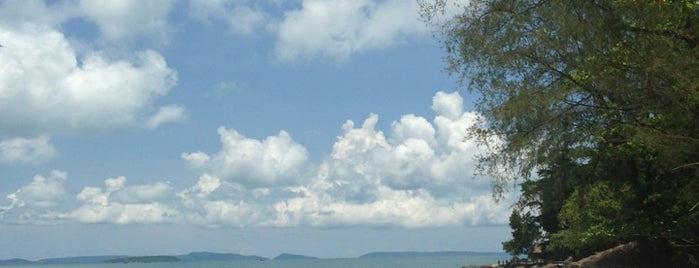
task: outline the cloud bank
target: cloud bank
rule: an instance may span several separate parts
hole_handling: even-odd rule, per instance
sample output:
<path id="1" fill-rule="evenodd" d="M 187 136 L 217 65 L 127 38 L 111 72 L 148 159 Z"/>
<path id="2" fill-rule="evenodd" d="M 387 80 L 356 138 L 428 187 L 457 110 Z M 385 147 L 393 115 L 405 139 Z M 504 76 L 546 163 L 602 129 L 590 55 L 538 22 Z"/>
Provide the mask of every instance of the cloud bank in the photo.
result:
<path id="1" fill-rule="evenodd" d="M 374 49 L 382 49 L 425 36 L 429 30 L 419 18 L 419 4 L 415 1 L 392 0 L 386 1 L 364 0 L 306 0 L 288 3 L 277 1 L 230 1 L 211 0 L 207 1 L 191 1 L 189 14 L 192 18 L 210 23 L 222 22 L 227 24 L 231 33 L 244 36 L 259 33 L 275 36 L 274 57 L 281 61 L 290 61 L 319 58 L 337 61 L 344 61 L 354 54 Z"/>
<path id="2" fill-rule="evenodd" d="M 172 190 L 168 183 L 164 182 L 158 182 L 154 184 L 132 186 L 126 187 L 126 177 L 119 177 L 115 178 L 106 179 L 104 183 L 104 188 L 96 187 L 85 187 L 74 198 L 80 203 L 80 207 L 68 213 L 69 217 L 81 223 L 106 223 L 122 225 L 127 224 L 150 224 L 172 222 L 178 213 L 175 209 L 162 202 L 164 202 L 168 200 Z"/>
<path id="3" fill-rule="evenodd" d="M 136 224 L 184 223 L 208 226 L 227 226 L 240 227 L 257 226 L 292 227 L 374 226 L 425 227 L 504 224 L 509 213 L 509 198 L 497 203 L 491 198 L 490 183 L 486 178 L 473 177 L 473 158 L 481 149 L 472 141 L 467 139 L 469 126 L 476 122 L 478 114 L 463 111 L 463 100 L 458 93 L 439 92 L 434 95 L 432 108 L 436 115 L 431 120 L 417 115 L 408 114 L 393 122 L 386 134 L 377 128 L 379 116 L 371 113 L 359 126 L 349 119 L 342 126 L 342 131 L 327 157 L 319 163 L 310 163 L 305 148 L 284 131 L 260 140 L 248 138 L 234 129 L 222 127 L 218 129 L 221 145 L 219 152 L 210 153 L 199 151 L 181 153 L 184 164 L 201 174 L 193 185 L 177 190 L 164 181 L 149 184 L 129 186 L 125 177 L 105 179 L 103 186 L 87 186 L 72 195 L 62 186 L 68 174 L 56 170 L 49 176 L 37 175 L 32 182 L 5 197 L 7 205 L 0 208 L 4 222 L 47 221 L 74 221 L 83 223 Z"/>
<path id="4" fill-rule="evenodd" d="M 276 40 L 272 54 L 279 60 L 288 61 L 319 58 L 344 61 L 354 54 L 366 51 L 387 48 L 411 40 L 426 37 L 430 29 L 421 21 L 418 1 L 390 0 L 346 0 L 254 1 L 193 0 L 184 2 L 189 18 L 209 24 L 222 23 L 228 27 L 230 33 L 240 36 L 247 36 L 260 34 L 273 36 Z M 31 22 L 55 28 L 69 20 L 80 20 L 97 27 L 101 44 L 118 43 L 128 43 L 136 38 L 144 38 L 168 45 L 171 35 L 177 34 L 177 28 L 168 21 L 177 4 L 175 0 L 154 0 L 145 2 L 136 0 L 100 0 L 58 1 L 48 4 L 38 0 L 8 0 L 0 4 L 0 22 L 12 24 Z M 459 4 L 452 4 L 447 8 L 447 12 L 461 9 Z"/>

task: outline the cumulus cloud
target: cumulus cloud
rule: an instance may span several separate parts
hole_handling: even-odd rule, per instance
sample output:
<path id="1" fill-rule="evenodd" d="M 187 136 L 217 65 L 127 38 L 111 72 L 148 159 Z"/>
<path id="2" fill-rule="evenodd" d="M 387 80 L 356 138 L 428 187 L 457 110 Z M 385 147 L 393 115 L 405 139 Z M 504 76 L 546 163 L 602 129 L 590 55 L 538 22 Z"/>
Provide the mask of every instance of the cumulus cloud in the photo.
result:
<path id="1" fill-rule="evenodd" d="M 467 139 L 468 127 L 477 122 L 477 114 L 462 111 L 463 101 L 459 94 L 438 92 L 433 100 L 434 119 L 431 123 L 425 118 L 414 115 L 406 115 L 391 124 L 390 134 L 387 138 L 384 132 L 376 129 L 379 116 L 372 114 L 359 126 L 348 120 L 343 126 L 344 133 L 334 144 L 331 156 L 322 163 L 315 178 L 309 184 L 287 188 L 298 195 L 274 204 L 277 215 L 275 224 L 280 226 L 293 225 L 331 226 L 342 225 L 379 225 L 415 227 L 493 224 L 501 224 L 505 222 L 509 213 L 509 199 L 497 204 L 490 195 L 490 182 L 485 178 L 473 177 L 473 157 L 480 150 L 473 141 Z"/>
<path id="2" fill-rule="evenodd" d="M 58 219 L 84 223 L 133 224 L 185 223 L 209 226 L 279 226 L 397 226 L 411 228 L 420 227 L 456 226 L 506 223 L 513 197 L 508 195 L 498 203 L 492 198 L 490 181 L 486 178 L 473 176 L 474 156 L 483 150 L 468 138 L 468 128 L 478 120 L 478 114 L 463 111 L 463 100 L 459 94 L 438 92 L 433 99 L 434 117 L 430 120 L 421 116 L 408 114 L 393 122 L 385 132 L 377 128 L 379 116 L 371 113 L 360 125 L 348 119 L 327 157 L 315 165 L 308 162 L 306 149 L 284 131 L 262 139 L 249 138 L 235 130 L 222 127 L 218 129 L 222 149 L 212 154 L 200 151 L 181 154 L 184 161 L 190 168 L 201 172 L 194 184 L 183 189 L 174 189 L 167 181 L 129 186 L 125 177 L 107 178 L 102 186 L 87 186 L 75 194 L 67 194 L 63 186 L 67 174 L 57 171 L 46 177 L 38 175 L 30 183 L 7 195 L 8 203 L 0 208 L 3 221 L 13 222 Z"/>
<path id="3" fill-rule="evenodd" d="M 260 186 L 290 183 L 299 180 L 307 161 L 308 155 L 307 150 L 301 145 L 294 141 L 288 133 L 283 131 L 276 135 L 267 137 L 263 140 L 250 139 L 233 129 L 228 129 L 221 127 L 217 130 L 222 144 L 221 151 L 211 156 L 202 152 L 188 153 L 181 154 L 183 158 L 191 166 L 220 178 L 248 186 Z"/>
<path id="4" fill-rule="evenodd" d="M 391 0 L 385 1 L 363 0 L 304 0 L 300 9 L 291 10 L 286 12 L 283 20 L 279 24 L 277 30 L 277 43 L 275 49 L 276 54 L 280 60 L 291 60 L 307 57 L 323 57 L 335 59 L 345 59 L 351 54 L 369 49 L 384 48 L 425 33 L 427 29 L 419 19 L 419 7 L 416 1 Z"/>
<path id="5" fill-rule="evenodd" d="M 439 116 L 445 117 L 449 119 L 455 119 L 459 117 L 463 114 L 463 100 L 460 95 L 456 92 L 450 93 L 441 92 L 437 92 L 433 98 L 432 108 L 437 114 Z"/>
<path id="6" fill-rule="evenodd" d="M 264 187 L 251 189 L 243 186 L 234 182 L 226 181 L 212 175 L 206 173 L 199 177 L 197 184 L 178 193 L 182 205 L 182 209 L 186 215 L 183 220 L 194 223 L 212 226 L 233 226 L 237 227 L 252 226 L 269 226 L 275 215 L 273 208 L 263 198 L 268 195 L 270 190 Z"/>
<path id="7" fill-rule="evenodd" d="M 4 27 L 0 24 L 0 40 L 4 40 L 0 56 L 0 85 L 0 126 L 7 134 L 19 136 L 38 135 L 53 133 L 82 133 L 135 125 L 144 120 L 147 109 L 155 98 L 165 95 L 176 83 L 176 72 L 168 67 L 163 57 L 157 52 L 148 50 L 137 53 L 135 59 L 113 59 L 96 50 L 79 56 L 62 34 L 47 27 L 34 25 L 25 25 L 21 27 Z M 174 119 L 182 114 L 181 110 L 175 106 L 168 106 L 154 117 L 152 124 Z"/>
<path id="8" fill-rule="evenodd" d="M 20 138 L 16 138 L 0 141 L 0 163 L 9 164 L 32 164 L 47 161 L 53 159 L 57 154 L 55 147 L 50 142 L 50 138 L 47 136 L 42 136 L 32 139 Z"/>
<path id="9" fill-rule="evenodd" d="M 509 214 L 509 198 L 497 203 L 492 199 L 489 179 L 473 176 L 473 158 L 480 150 L 473 141 L 467 139 L 469 126 L 477 122 L 477 114 L 463 111 L 463 100 L 459 94 L 438 92 L 433 100 L 434 119 L 430 121 L 421 116 L 406 115 L 391 124 L 389 135 L 376 128 L 380 116 L 371 113 L 360 126 L 349 120 L 342 127 L 343 133 L 336 141 L 331 152 L 306 179 L 298 181 L 266 180 L 266 184 L 245 182 L 237 177 L 249 177 L 254 168 L 248 166 L 248 159 L 257 159 L 258 168 L 266 166 L 259 156 L 247 153 L 257 150 L 261 156 L 270 146 L 263 146 L 270 139 L 256 140 L 246 138 L 237 132 L 223 128 L 219 128 L 223 147 L 217 155 L 211 155 L 201 152 L 186 153 L 181 156 L 191 167 L 204 171 L 196 185 L 179 193 L 181 200 L 194 215 L 192 219 L 209 224 L 239 226 L 341 226 L 356 225 L 418 227 L 493 224 L 504 224 Z M 247 173 L 221 172 L 223 163 L 231 170 L 247 170 Z"/>
<path id="10" fill-rule="evenodd" d="M 6 196 L 8 203 L 4 206 L 0 206 L 0 218 L 3 222 L 31 224 L 54 223 L 58 221 L 69 220 L 85 223 L 132 224 L 152 224 L 176 221 L 178 216 L 177 205 L 172 203 L 175 196 L 173 189 L 167 182 L 158 182 L 150 184 L 127 186 L 125 177 L 110 178 L 105 180 L 103 187 L 85 187 L 72 198 L 64 186 L 67 176 L 67 172 L 57 171 L 52 171 L 49 176 L 36 175 L 31 182 Z"/>
<path id="11" fill-rule="evenodd" d="M 432 123 L 428 122 L 425 118 L 412 115 L 406 115 L 391 124 L 391 136 L 387 139 L 383 132 L 375 129 L 378 119 L 378 115 L 370 115 L 359 128 L 354 128 L 354 122 L 348 121 L 343 127 L 345 134 L 338 139 L 333 148 L 330 175 L 338 179 L 351 181 L 347 184 L 368 185 L 378 183 L 400 190 L 428 189 L 433 196 L 457 197 L 471 190 L 463 187 L 453 187 L 457 182 L 471 178 L 474 155 L 478 153 L 479 149 L 474 142 L 466 138 L 468 128 L 476 122 L 477 114 L 468 112 L 459 114 L 435 108 L 436 115 Z M 458 93 L 448 94 L 439 91 L 432 107 L 463 106 L 462 100 Z M 482 179 L 476 179 L 467 184 L 472 187 L 478 186 L 478 192 L 489 186 L 489 181 Z"/>
<path id="12" fill-rule="evenodd" d="M 13 193 L 7 195 L 6 198 L 10 203 L 5 206 L 0 206 L 0 218 L 4 219 L 10 222 L 41 222 L 52 221 L 64 217 L 59 207 L 67 197 L 66 191 L 63 185 L 67 177 L 67 173 L 61 171 L 53 170 L 49 176 L 35 175 L 31 182 L 21 187 Z"/>
<path id="13" fill-rule="evenodd" d="M 80 222 L 87 223 L 137 224 L 151 224 L 172 221 L 176 218 L 178 213 L 176 209 L 166 204 L 165 202 L 172 199 L 172 189 L 168 183 L 164 182 L 160 182 L 153 184 L 131 186 L 127 187 L 125 177 L 105 179 L 104 188 L 96 187 L 84 187 L 82 191 L 76 195 L 76 200 L 81 203 L 80 207 L 69 213 L 70 217 Z"/>

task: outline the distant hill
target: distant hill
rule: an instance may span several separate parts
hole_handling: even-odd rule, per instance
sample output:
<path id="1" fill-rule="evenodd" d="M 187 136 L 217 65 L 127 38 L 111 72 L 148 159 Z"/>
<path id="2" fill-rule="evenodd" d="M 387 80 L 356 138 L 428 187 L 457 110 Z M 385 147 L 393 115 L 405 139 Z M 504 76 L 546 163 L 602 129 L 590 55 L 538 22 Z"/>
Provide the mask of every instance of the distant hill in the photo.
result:
<path id="1" fill-rule="evenodd" d="M 485 256 L 508 255 L 503 252 L 483 252 L 461 251 L 446 251 L 424 252 L 407 251 L 405 252 L 373 252 L 362 255 L 357 258 L 386 258 L 409 257 L 439 257 L 462 256 Z"/>
<path id="2" fill-rule="evenodd" d="M 172 256 L 140 256 L 136 257 L 126 257 L 110 259 L 103 262 L 110 263 L 145 263 L 168 262 L 179 262 L 180 260 L 179 258 Z"/>
<path id="3" fill-rule="evenodd" d="M 117 258 L 128 257 L 121 255 L 104 255 L 102 256 L 81 256 L 75 257 L 53 258 L 41 259 L 41 260 L 30 262 L 30 264 L 85 264 L 98 263 L 102 263 L 108 260 Z"/>
<path id="4" fill-rule="evenodd" d="M 274 260 L 287 260 L 306 259 L 317 259 L 319 258 L 309 256 L 299 255 L 293 254 L 283 253 L 274 258 Z"/>
<path id="5" fill-rule="evenodd" d="M 4 260 L 0 260 L 0 265 L 17 265 L 40 264 L 42 265 L 47 264 L 81 264 L 102 263 L 108 260 L 118 258 L 126 257 L 127 256 L 113 255 L 106 255 L 102 256 L 85 256 L 75 257 L 55 258 L 51 258 L 43 259 L 36 261 L 31 261 L 24 259 L 17 258 Z"/>
<path id="6" fill-rule="evenodd" d="M 245 260 L 268 260 L 268 258 L 258 256 L 250 255 L 251 256 L 231 253 L 223 253 L 201 252 L 193 252 L 186 255 L 182 255 L 176 256 L 180 259 L 185 262 L 210 261 L 222 261 Z"/>
<path id="7" fill-rule="evenodd" d="M 0 265 L 23 265 L 30 264 L 33 262 L 24 259 L 14 258 L 15 259 L 0 260 Z"/>

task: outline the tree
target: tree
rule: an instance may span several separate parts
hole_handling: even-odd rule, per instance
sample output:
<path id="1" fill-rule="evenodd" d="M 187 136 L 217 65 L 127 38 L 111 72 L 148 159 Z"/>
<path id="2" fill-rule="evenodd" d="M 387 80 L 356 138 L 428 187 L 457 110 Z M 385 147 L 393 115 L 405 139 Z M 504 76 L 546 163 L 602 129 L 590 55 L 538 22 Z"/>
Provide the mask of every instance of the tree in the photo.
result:
<path id="1" fill-rule="evenodd" d="M 515 256 L 529 253 L 532 246 L 537 239 L 541 237 L 541 231 L 535 216 L 534 216 L 529 212 L 522 212 L 514 209 L 509 219 L 510 225 L 513 231 L 512 232 L 513 239 L 503 242 L 503 249 L 507 252 Z"/>
<path id="2" fill-rule="evenodd" d="M 493 176 L 495 196 L 502 193 L 505 185 L 521 180 L 531 185 L 523 188 L 521 203 L 527 203 L 538 215 L 541 226 L 552 233 L 552 243 L 570 251 L 597 250 L 616 242 L 631 241 L 646 241 L 666 247 L 676 256 L 699 256 L 699 99 L 699 2 L 686 0 L 640 1 L 626 0 L 592 1 L 520 0 L 471 0 L 460 14 L 445 20 L 440 19 L 447 5 L 445 0 L 422 1 L 424 18 L 438 27 L 447 51 L 448 71 L 459 76 L 467 89 L 480 95 L 475 106 L 482 116 L 481 123 L 473 128 L 474 137 L 492 150 L 479 158 L 480 171 Z M 568 239 L 586 237 L 591 239 Z"/>

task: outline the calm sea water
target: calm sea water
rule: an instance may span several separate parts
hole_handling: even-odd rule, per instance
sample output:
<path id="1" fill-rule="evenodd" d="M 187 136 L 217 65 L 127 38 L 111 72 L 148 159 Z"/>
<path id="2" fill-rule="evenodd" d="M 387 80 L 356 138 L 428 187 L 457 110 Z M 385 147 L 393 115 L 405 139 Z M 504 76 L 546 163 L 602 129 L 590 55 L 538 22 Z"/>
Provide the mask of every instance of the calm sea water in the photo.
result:
<path id="1" fill-rule="evenodd" d="M 414 257 L 392 258 L 358 259 L 326 259 L 304 260 L 278 260 L 256 261 L 200 262 L 158 263 L 152 263 L 142 264 L 138 263 L 122 264 L 95 264 L 73 265 L 33 265 L 11 266 L 0 266 L 0 268 L 64 268 L 68 267 L 85 268 L 167 268 L 171 267 L 176 268 L 196 268 L 200 267 L 205 268 L 460 268 L 466 265 L 480 265 L 497 263 L 497 261 L 506 259 L 508 256 L 503 254 L 502 256 L 488 256 L 434 257 Z"/>

